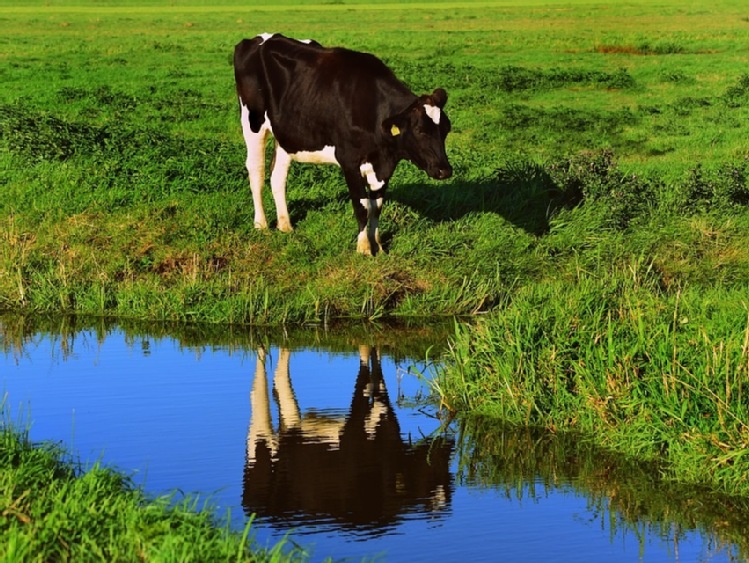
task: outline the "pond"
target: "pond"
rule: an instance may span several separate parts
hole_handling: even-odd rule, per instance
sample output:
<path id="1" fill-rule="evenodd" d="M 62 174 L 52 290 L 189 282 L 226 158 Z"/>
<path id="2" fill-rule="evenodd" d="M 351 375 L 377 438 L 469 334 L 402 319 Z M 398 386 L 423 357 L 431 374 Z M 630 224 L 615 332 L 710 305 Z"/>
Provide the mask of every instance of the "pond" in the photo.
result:
<path id="1" fill-rule="evenodd" d="M 429 561 L 516 561 L 736 561 L 749 557 L 749 513 L 747 503 L 660 481 L 657 468 L 620 460 L 576 437 L 506 427 L 481 419 L 446 421 L 428 400 L 429 390 L 422 376 L 433 373 L 427 358 L 438 356 L 452 327 L 349 326 L 342 330 L 318 326 L 294 331 L 185 326 L 176 327 L 7 317 L 0 319 L 0 374 L 6 419 L 30 426 L 31 439 L 60 441 L 86 465 L 99 460 L 128 474 L 150 494 L 198 495 L 239 530 L 256 513 L 253 529 L 260 544 L 273 543 L 288 533 L 298 543 L 312 549 L 312 561 L 331 556 L 336 560 Z"/>

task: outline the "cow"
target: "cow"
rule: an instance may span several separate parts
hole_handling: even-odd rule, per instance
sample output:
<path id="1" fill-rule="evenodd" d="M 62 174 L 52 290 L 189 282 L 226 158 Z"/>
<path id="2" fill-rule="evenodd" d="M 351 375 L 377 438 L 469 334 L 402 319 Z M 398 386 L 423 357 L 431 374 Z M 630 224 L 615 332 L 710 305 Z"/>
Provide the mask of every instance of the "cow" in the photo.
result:
<path id="1" fill-rule="evenodd" d="M 320 518 L 338 523 L 342 528 L 355 531 L 378 529 L 400 522 L 406 513 L 423 512 L 437 518 L 446 513 L 451 503 L 453 489 L 450 462 L 454 444 L 449 437 L 422 440 L 415 442 L 404 438 L 385 385 L 378 348 L 372 346 L 360 346 L 358 364 L 350 407 L 345 415 L 317 409 L 301 412 L 292 384 L 290 370 L 291 350 L 280 348 L 273 376 L 273 395 L 278 407 L 278 422 L 275 430 L 272 418 L 265 348 L 258 348 L 255 373 L 250 394 L 251 416 L 247 440 L 242 504 L 247 514 L 255 513 L 284 526 L 296 527 L 310 521 L 319 522 Z"/>
<path id="2" fill-rule="evenodd" d="M 430 94 L 417 96 L 375 55 L 339 47 L 327 48 L 312 40 L 295 40 L 279 34 L 263 34 L 237 43 L 234 52 L 234 66 L 242 129 L 247 148 L 246 164 L 254 205 L 254 227 L 265 230 L 268 225 L 263 209 L 262 190 L 265 178 L 265 139 L 270 135 L 276 140 L 270 182 L 277 213 L 277 228 L 285 233 L 292 230 L 286 199 L 286 180 L 291 161 L 336 164 L 342 169 L 358 224 L 357 252 L 370 256 L 382 250 L 378 226 L 385 193 L 390 179 L 398 163 L 403 159 L 411 161 L 433 178 L 443 180 L 453 175 L 445 150 L 445 139 L 452 125 L 444 110 L 448 95 L 444 89 L 437 88 Z"/>

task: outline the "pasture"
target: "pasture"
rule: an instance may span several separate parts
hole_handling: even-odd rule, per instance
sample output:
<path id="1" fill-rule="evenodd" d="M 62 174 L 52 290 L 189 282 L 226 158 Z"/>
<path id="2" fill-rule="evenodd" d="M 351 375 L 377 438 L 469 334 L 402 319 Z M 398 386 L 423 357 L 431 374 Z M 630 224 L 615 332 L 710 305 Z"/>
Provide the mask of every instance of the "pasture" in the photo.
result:
<path id="1" fill-rule="evenodd" d="M 469 314 L 493 309 L 519 286 L 589 271 L 609 276 L 634 260 L 657 272 L 666 285 L 743 279 L 747 264 L 743 207 L 746 196 L 744 151 L 749 79 L 746 73 L 748 17 L 741 2 L 717 2 L 705 9 L 700 2 L 563 3 L 482 2 L 393 4 L 277 2 L 247 8 L 236 2 L 174 2 L 166 7 L 154 2 L 44 2 L 0 7 L 6 35 L 0 99 L 0 178 L 4 193 L 0 206 L 0 307 L 162 319 L 267 323 L 330 318 Z M 236 41 L 267 29 L 377 53 L 416 93 L 444 86 L 451 97 L 446 108 L 454 124 L 447 146 L 456 175 L 447 183 L 434 182 L 406 162 L 395 171 L 381 226 L 388 254 L 373 261 L 354 256 L 355 225 L 338 168 L 294 165 L 289 182 L 290 209 L 297 231 L 289 236 L 254 231 L 230 57 Z"/>
<path id="2" fill-rule="evenodd" d="M 0 308 L 33 312 L 71 312 L 145 319 L 237 323 L 318 322 L 341 317 L 376 318 L 490 314 L 477 328 L 461 330 L 436 387 L 457 410 L 490 412 L 517 422 L 589 430 L 604 445 L 639 456 L 684 461 L 674 476 L 745 494 L 747 420 L 743 384 L 749 365 L 746 298 L 749 275 L 749 194 L 746 144 L 749 110 L 749 9 L 739 0 L 694 1 L 494 1 L 372 3 L 242 2 L 51 1 L 0 6 L 2 28 L 0 113 Z M 455 176 L 440 184 L 405 162 L 395 171 L 380 225 L 387 253 L 370 260 L 354 253 L 356 229 L 339 169 L 295 164 L 289 178 L 289 205 L 295 232 L 255 232 L 230 59 L 235 42 L 266 30 L 376 53 L 418 94 L 445 87 L 453 130 L 446 143 Z"/>

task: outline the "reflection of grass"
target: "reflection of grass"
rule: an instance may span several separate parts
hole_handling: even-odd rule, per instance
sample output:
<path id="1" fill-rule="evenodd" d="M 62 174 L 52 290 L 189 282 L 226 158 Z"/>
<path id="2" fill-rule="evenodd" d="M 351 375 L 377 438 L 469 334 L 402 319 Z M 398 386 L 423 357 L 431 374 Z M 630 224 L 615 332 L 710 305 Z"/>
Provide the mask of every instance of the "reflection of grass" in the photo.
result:
<path id="1" fill-rule="evenodd" d="M 581 436 L 564 433 L 554 434 L 533 429 L 503 426 L 486 419 L 471 418 L 460 421 L 456 451 L 459 461 L 458 479 L 471 484 L 503 488 L 509 497 L 540 496 L 547 487 L 572 488 L 586 497 L 591 510 L 604 526 L 608 526 L 612 535 L 624 531 L 633 531 L 636 537 L 644 539 L 646 531 L 676 545 L 692 530 L 698 530 L 716 553 L 735 547 L 737 560 L 744 560 L 749 552 L 746 530 L 749 525 L 749 505 L 745 498 L 733 499 L 698 488 L 680 485 L 662 476 L 663 468 L 655 464 L 637 463 L 594 446 Z M 648 546 L 643 544 L 644 556 L 648 557 Z"/>
<path id="2" fill-rule="evenodd" d="M 382 322 L 345 321 L 322 324 L 295 326 L 229 327 L 219 324 L 197 323 L 157 323 L 126 319 L 72 316 L 23 316 L 12 314 L 0 314 L 0 353 L 23 357 L 27 352 L 26 348 L 43 336 L 60 343 L 61 353 L 65 356 L 74 355 L 77 346 L 86 346 L 87 339 L 80 336 L 84 332 L 94 335 L 91 340 L 99 343 L 115 332 L 122 332 L 128 342 L 168 339 L 178 342 L 180 346 L 200 351 L 210 347 L 216 347 L 252 353 L 259 347 L 283 347 L 289 349 L 314 349 L 346 354 L 355 353 L 361 344 L 377 347 L 383 355 L 397 360 L 422 361 L 429 351 L 434 356 L 441 355 L 448 337 L 454 330 L 453 320 L 426 323 L 422 321 Z"/>
<path id="3" fill-rule="evenodd" d="M 51 444 L 35 445 L 30 443 L 27 435 L 6 426 L 0 430 L 0 497 L 3 508 L 0 520 L 0 557 L 5 561 L 52 561 L 75 560 L 128 561 L 274 561 L 303 560 L 305 553 L 283 541 L 270 549 L 261 549 L 248 540 L 249 524 L 244 534 L 237 534 L 215 521 L 210 510 L 203 510 L 198 498 L 179 501 L 170 497 L 149 499 L 124 476 L 112 470 L 97 465 L 84 472 L 78 469 L 59 448 Z"/>

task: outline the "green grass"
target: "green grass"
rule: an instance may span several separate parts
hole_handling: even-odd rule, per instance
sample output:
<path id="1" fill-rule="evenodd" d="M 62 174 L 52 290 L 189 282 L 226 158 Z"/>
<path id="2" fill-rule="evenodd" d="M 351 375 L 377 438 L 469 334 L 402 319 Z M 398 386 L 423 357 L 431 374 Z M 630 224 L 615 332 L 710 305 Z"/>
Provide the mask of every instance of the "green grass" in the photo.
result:
<path id="1" fill-rule="evenodd" d="M 0 10 L 3 29 L 0 114 L 0 309 L 33 312 L 72 312 L 124 318 L 242 324 L 298 323 L 333 319 L 486 315 L 478 327 L 459 330 L 439 384 L 446 402 L 459 409 L 490 412 L 518 423 L 583 429 L 617 450 L 645 457 L 666 456 L 679 477 L 746 494 L 745 344 L 749 266 L 749 191 L 746 142 L 749 119 L 749 12 L 742 1 L 579 1 L 392 3 L 269 2 L 251 7 L 239 2 L 86 2 L 5 5 Z M 446 87 L 453 130 L 447 145 L 455 176 L 438 184 L 405 162 L 394 174 L 381 226 L 387 253 L 370 260 L 355 253 L 355 224 L 339 169 L 296 165 L 289 178 L 289 203 L 294 233 L 255 232 L 229 55 L 238 39 L 273 30 L 378 54 L 417 92 Z"/>
<path id="2" fill-rule="evenodd" d="M 6 5 L 0 11 L 7 33 L 0 101 L 0 308 L 41 312 L 70 311 L 151 319 L 243 323 L 298 322 L 338 317 L 466 315 L 493 309 L 515 288 L 562 275 L 581 255 L 554 247 L 553 238 L 573 248 L 603 247 L 624 236 L 615 262 L 627 262 L 637 253 L 638 232 L 607 229 L 591 238 L 589 216 L 603 217 L 613 205 L 596 197 L 575 200 L 569 177 L 558 173 L 572 158 L 596 160 L 606 150 L 628 189 L 632 174 L 649 181 L 648 210 L 628 194 L 613 204 L 629 230 L 633 217 L 646 215 L 647 234 L 669 238 L 672 232 L 690 229 L 688 216 L 704 211 L 683 195 L 684 184 L 717 176 L 695 190 L 746 191 L 744 177 L 725 178 L 728 169 L 743 166 L 746 113 L 747 22 L 742 3 L 725 1 L 705 8 L 695 4 L 631 2 L 609 5 L 590 3 L 443 2 L 432 5 L 364 4 L 269 3 L 250 9 L 235 2 L 107 2 L 95 5 L 84 1 Z M 339 169 L 295 165 L 288 187 L 294 234 L 255 232 L 229 57 L 239 38 L 278 28 L 288 34 L 371 51 L 383 58 L 417 92 L 445 86 L 454 129 L 447 146 L 457 174 L 450 181 L 438 184 L 405 162 L 396 171 L 382 225 L 388 254 L 369 261 L 353 254 L 356 230 Z M 687 284 L 713 266 L 692 255 L 693 271 L 683 271 L 684 258 L 661 246 L 663 278 Z M 745 268 L 745 240 L 739 234 L 727 241 L 734 268 Z M 549 208 L 550 194 L 567 194 L 562 206 Z M 734 216 L 744 200 L 728 194 Z M 649 215 L 659 214 L 656 234 Z"/>
<path id="3" fill-rule="evenodd" d="M 616 280 L 601 280 L 582 271 L 572 290 L 566 281 L 552 282 L 519 291 L 508 306 L 472 328 L 460 328 L 454 337 L 447 364 L 438 371 L 435 386 L 450 409 L 493 416 L 515 425 L 577 431 L 591 437 L 599 445 L 638 459 L 664 461 L 667 473 L 679 481 L 709 486 L 730 494 L 749 495 L 747 445 L 749 433 L 749 409 L 747 405 L 749 354 L 749 320 L 745 296 L 727 289 L 684 289 L 671 294 L 656 286 L 650 262 L 636 262 Z"/>
<path id="4" fill-rule="evenodd" d="M 201 561 L 298 561 L 308 559 L 303 550 L 285 541 L 268 548 L 259 547 L 251 538 L 250 523 L 243 533 L 236 533 L 210 515 L 210 508 L 196 498 L 179 500 L 173 497 L 148 498 L 122 474 L 98 464 L 83 472 L 60 447 L 49 443 L 32 445 L 27 434 L 5 424 L 0 431 L 0 559 L 7 561 Z"/>

